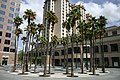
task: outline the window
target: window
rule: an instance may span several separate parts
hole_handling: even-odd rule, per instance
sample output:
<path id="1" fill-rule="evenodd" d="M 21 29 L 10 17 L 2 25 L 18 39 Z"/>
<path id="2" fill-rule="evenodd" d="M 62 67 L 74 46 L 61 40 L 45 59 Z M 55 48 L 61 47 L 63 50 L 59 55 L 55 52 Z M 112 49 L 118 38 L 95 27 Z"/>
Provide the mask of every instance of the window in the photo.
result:
<path id="1" fill-rule="evenodd" d="M 15 16 L 19 16 L 19 14 L 17 13 L 15 13 Z"/>
<path id="2" fill-rule="evenodd" d="M 117 31 L 112 31 L 112 35 L 117 35 Z"/>
<path id="3" fill-rule="evenodd" d="M 6 37 L 7 37 L 11 38 L 11 33 L 6 33 Z"/>
<path id="4" fill-rule="evenodd" d="M 3 22 L 4 22 L 4 18 L 0 17 L 0 21 Z"/>
<path id="5" fill-rule="evenodd" d="M 10 52 L 15 52 L 15 49 L 10 49 Z"/>
<path id="6" fill-rule="evenodd" d="M 12 29 L 12 27 L 11 26 L 7 26 L 7 30 L 11 31 Z"/>
<path id="7" fill-rule="evenodd" d="M 14 8 L 10 7 L 10 10 L 14 12 Z"/>
<path id="8" fill-rule="evenodd" d="M 3 2 L 7 2 L 7 0 L 2 0 Z"/>
<path id="9" fill-rule="evenodd" d="M 11 2 L 11 5 L 15 6 L 15 2 Z"/>
<path id="10" fill-rule="evenodd" d="M 13 14 L 9 13 L 9 17 L 13 18 L 15 16 Z"/>
<path id="11" fill-rule="evenodd" d="M 13 24 L 13 20 L 8 20 L 8 23 Z"/>
<path id="12" fill-rule="evenodd" d="M 15 36 L 12 36 L 12 40 L 15 40 Z"/>
<path id="13" fill-rule="evenodd" d="M 108 35 L 108 33 L 105 33 L 104 37 L 107 37 Z"/>
<path id="14" fill-rule="evenodd" d="M 5 40 L 4 44 L 10 44 L 10 40 Z"/>
<path id="15" fill-rule="evenodd" d="M 20 9 L 21 8 L 16 8 L 16 12 L 17 10 L 19 13 Z"/>
<path id="16" fill-rule="evenodd" d="M 3 29 L 3 25 L 1 23 L 0 25 L 0 29 Z"/>
<path id="17" fill-rule="evenodd" d="M 111 48 L 111 51 L 118 51 L 118 44 L 110 44 Z"/>
<path id="18" fill-rule="evenodd" d="M 108 52 L 108 46 L 106 45 L 104 45 L 104 52 Z"/>
<path id="19" fill-rule="evenodd" d="M 97 53 L 99 52 L 99 47 L 97 46 L 93 47 L 96 49 L 94 49 L 96 54 Z"/>
<path id="20" fill-rule="evenodd" d="M 13 30 L 12 32 L 14 35 L 15 31 L 15 30 Z"/>
<path id="21" fill-rule="evenodd" d="M 0 10 L 0 14 L 5 15 L 5 11 Z"/>
<path id="22" fill-rule="evenodd" d="M 9 47 L 4 47 L 4 51 L 6 52 L 9 52 Z"/>
<path id="23" fill-rule="evenodd" d="M 2 36 L 2 31 L 0 31 L 0 36 Z"/>
<path id="24" fill-rule="evenodd" d="M 11 46 L 15 46 L 15 43 L 13 42 L 11 42 Z"/>
<path id="25" fill-rule="evenodd" d="M 6 5 L 2 4 L 1 3 L 1 8 L 2 8 L 6 9 Z"/>
<path id="26" fill-rule="evenodd" d="M 0 38 L 0 42 L 1 44 L 1 40 Z"/>

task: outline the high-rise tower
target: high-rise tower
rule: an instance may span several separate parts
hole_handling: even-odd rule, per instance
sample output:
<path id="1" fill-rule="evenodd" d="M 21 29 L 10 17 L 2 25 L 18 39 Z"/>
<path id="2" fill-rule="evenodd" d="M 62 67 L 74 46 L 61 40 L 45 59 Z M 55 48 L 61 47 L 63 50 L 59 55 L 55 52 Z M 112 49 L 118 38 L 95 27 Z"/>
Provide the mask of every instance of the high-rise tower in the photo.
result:
<path id="1" fill-rule="evenodd" d="M 67 31 L 64 27 L 63 29 L 62 23 L 67 19 L 67 15 L 70 11 L 71 10 L 71 6 L 72 4 L 68 1 L 70 0 L 45 0 L 44 5 L 43 9 L 44 7 L 43 19 L 43 23 L 46 27 L 46 30 L 44 34 L 45 37 L 48 38 L 48 34 L 49 36 L 49 41 L 51 41 L 51 37 L 54 35 L 55 35 L 59 38 L 66 37 L 67 33 Z M 51 29 L 52 31 L 52 25 L 49 25 L 45 19 L 45 16 L 47 11 L 53 11 L 58 18 L 58 23 L 56 23 L 54 27 L 54 31 L 52 33 Z M 80 7 L 80 11 L 82 16 L 81 17 L 82 20 L 85 20 L 86 18 L 85 8 L 84 8 L 83 4 L 79 3 L 78 3 L 74 5 L 79 5 Z M 50 28 L 50 29 L 48 32 L 48 25 Z M 70 31 L 70 35 L 72 32 L 73 31 Z M 49 34 L 47 33 L 49 32 Z M 77 31 L 76 32 L 77 34 Z"/>
<path id="2" fill-rule="evenodd" d="M 2 64 L 6 65 L 9 64 L 13 64 L 14 60 L 15 44 L 15 36 L 14 31 L 15 33 L 15 27 L 13 23 L 13 19 L 17 16 L 19 16 L 20 6 L 20 0 L 0 0 L 0 62 L 1 66 Z"/>

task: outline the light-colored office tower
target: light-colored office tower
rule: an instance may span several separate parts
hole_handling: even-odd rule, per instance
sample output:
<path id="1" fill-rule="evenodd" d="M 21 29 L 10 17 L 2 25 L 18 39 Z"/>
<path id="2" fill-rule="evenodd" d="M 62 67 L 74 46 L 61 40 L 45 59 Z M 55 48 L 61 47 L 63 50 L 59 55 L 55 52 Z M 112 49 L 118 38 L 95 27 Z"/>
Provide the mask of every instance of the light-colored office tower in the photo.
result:
<path id="1" fill-rule="evenodd" d="M 69 13 L 71 9 L 71 5 L 73 5 L 68 1 L 70 0 L 46 0 L 44 3 L 44 7 L 43 20 L 43 24 L 46 26 L 46 30 L 44 34 L 45 37 L 48 38 L 48 34 L 49 36 L 49 41 L 51 41 L 51 37 L 54 35 L 55 35 L 59 38 L 66 37 L 67 33 L 67 31 L 64 27 L 63 29 L 62 23 L 68 18 L 66 17 L 68 13 Z M 52 25 L 49 25 L 45 19 L 45 16 L 47 11 L 53 11 L 58 18 L 58 23 L 55 24 L 53 32 L 51 31 L 52 29 Z M 82 17 L 81 15 L 81 20 L 86 20 L 86 16 L 85 9 L 83 5 L 84 4 L 78 3 L 74 5 L 79 5 L 80 6 L 80 10 Z M 50 28 L 48 32 L 48 25 Z M 71 31 L 73 30 L 70 30 L 70 35 L 72 32 Z M 75 31 L 76 34 L 78 31 Z M 49 31 L 49 34 L 48 33 Z"/>
<path id="2" fill-rule="evenodd" d="M 71 8 L 70 5 L 71 5 L 69 1 L 70 0 L 47 0 L 43 3 L 45 3 L 44 6 L 43 24 L 47 27 L 45 32 L 44 35 L 47 39 L 48 35 L 49 35 L 49 42 L 50 40 L 51 42 L 51 38 L 54 34 L 55 35 L 59 38 L 61 38 L 65 36 L 66 36 L 66 29 L 62 27 L 62 23 L 66 20 L 66 14 L 68 14 Z M 54 31 L 52 33 L 51 29 L 52 31 L 52 25 L 48 25 L 47 21 L 45 20 L 45 16 L 47 11 L 53 11 L 58 18 L 58 23 L 56 23 L 54 27 Z M 48 26 L 50 26 L 49 34 L 48 33 Z"/>
<path id="3" fill-rule="evenodd" d="M 15 36 L 14 31 L 15 33 L 15 27 L 13 23 L 13 19 L 14 17 L 19 15 L 20 7 L 20 0 L 0 0 L 0 65 L 2 65 L 13 64 L 14 60 L 15 44 Z"/>

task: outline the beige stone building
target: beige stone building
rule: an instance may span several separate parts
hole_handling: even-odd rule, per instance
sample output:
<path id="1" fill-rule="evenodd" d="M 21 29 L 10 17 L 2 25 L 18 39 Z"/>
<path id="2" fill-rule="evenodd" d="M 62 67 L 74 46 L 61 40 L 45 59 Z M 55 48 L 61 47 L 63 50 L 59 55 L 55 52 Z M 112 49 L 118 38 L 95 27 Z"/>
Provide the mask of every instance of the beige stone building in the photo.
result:
<path id="1" fill-rule="evenodd" d="M 15 30 L 15 26 L 13 24 L 13 19 L 14 17 L 19 15 L 20 7 L 20 0 L 0 0 L 0 65 L 1 65 L 5 64 L 3 65 L 13 64 L 14 60 L 15 44 L 15 33 L 14 35 Z"/>

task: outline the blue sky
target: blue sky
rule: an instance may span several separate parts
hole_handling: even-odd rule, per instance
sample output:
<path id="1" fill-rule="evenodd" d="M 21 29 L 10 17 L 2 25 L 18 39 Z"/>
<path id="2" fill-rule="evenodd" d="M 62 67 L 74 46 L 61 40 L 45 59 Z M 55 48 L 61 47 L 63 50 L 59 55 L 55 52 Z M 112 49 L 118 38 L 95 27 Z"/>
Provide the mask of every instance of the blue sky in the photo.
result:
<path id="1" fill-rule="evenodd" d="M 116 25 L 120 26 L 120 0 L 70 0 L 71 3 L 77 3 L 78 1 L 82 2 L 85 7 L 86 11 L 86 13 L 89 13 L 93 16 L 98 17 L 102 15 L 106 17 L 108 19 L 107 22 L 108 22 L 107 27 L 111 26 Z M 43 12 L 43 8 L 44 2 L 46 0 L 22 0 L 20 11 L 20 16 L 22 17 L 24 13 L 25 10 L 27 9 L 31 9 L 36 12 L 37 16 L 35 22 L 38 23 L 42 23 Z M 27 22 L 25 21 L 23 22 L 25 23 L 21 25 L 21 27 L 24 31 L 24 28 L 28 25 L 24 24 Z M 20 39 L 19 45 L 20 43 L 19 50 L 22 49 L 22 42 Z M 25 36 L 25 32 L 23 32 L 24 34 L 23 33 L 22 37 Z"/>
<path id="2" fill-rule="evenodd" d="M 120 0 L 69 0 L 73 3 L 77 3 L 75 2 L 81 1 L 86 3 L 93 2 L 98 4 L 102 4 L 106 1 L 112 2 L 112 3 L 116 4 L 120 3 Z"/>

